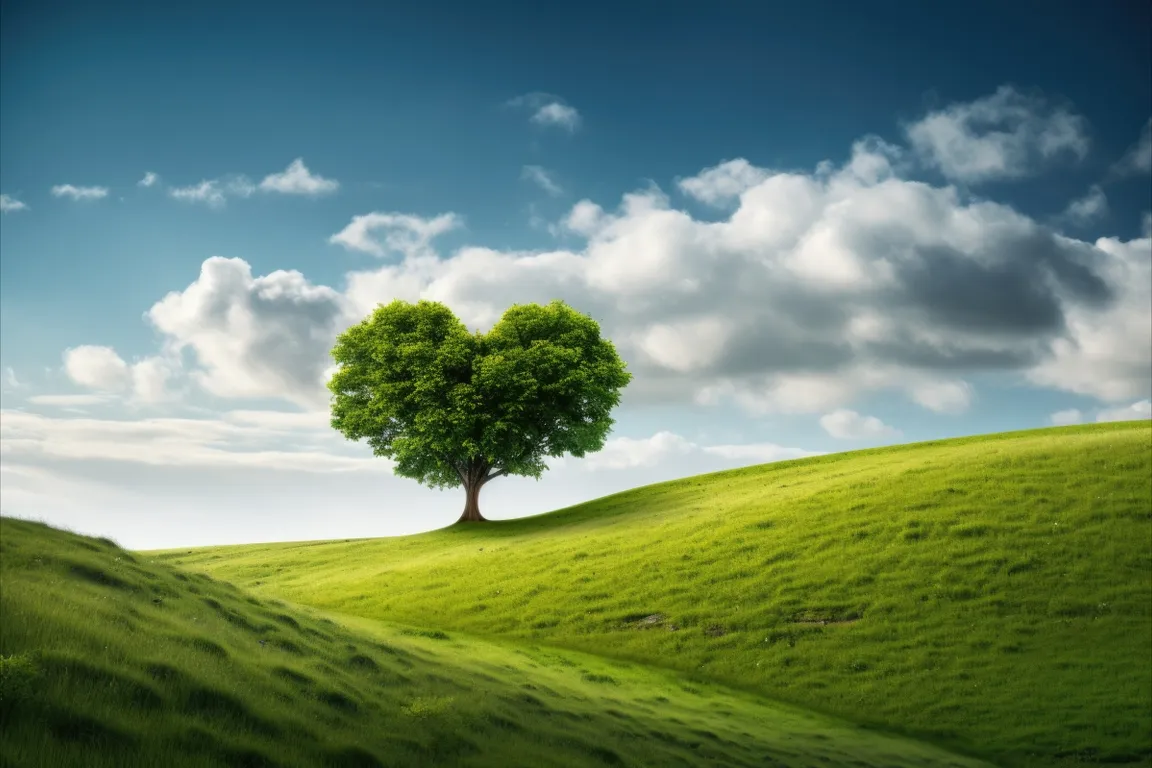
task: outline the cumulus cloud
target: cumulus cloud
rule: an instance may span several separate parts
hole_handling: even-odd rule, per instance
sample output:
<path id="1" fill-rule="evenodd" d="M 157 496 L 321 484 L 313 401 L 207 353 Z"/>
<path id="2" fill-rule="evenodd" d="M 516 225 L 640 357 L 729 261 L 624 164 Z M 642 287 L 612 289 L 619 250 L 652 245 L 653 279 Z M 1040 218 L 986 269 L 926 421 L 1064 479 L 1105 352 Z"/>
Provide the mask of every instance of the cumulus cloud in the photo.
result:
<path id="1" fill-rule="evenodd" d="M 552 174 L 542 167 L 537 165 L 525 165 L 522 170 L 521 178 L 533 182 L 549 195 L 554 196 L 558 196 L 562 194 L 563 190 L 553 177 Z"/>
<path id="2" fill-rule="evenodd" d="M 947 178 L 972 184 L 999 179 L 1016 179 L 1035 173 L 1050 161 L 1067 157 L 1082 159 L 1086 156 L 1089 144 L 1086 121 L 1066 107 L 1052 104 L 1040 96 L 1022 94 L 1010 86 L 1001 86 L 994 94 L 964 103 L 956 103 L 937 111 L 906 127 L 907 138 L 925 163 L 936 168 Z"/>
<path id="3" fill-rule="evenodd" d="M 1047 354 L 1027 373 L 1033 383 L 1116 402 L 1147 396 L 1152 390 L 1152 238 L 1146 236 L 1126 242 L 1115 238 L 1102 238 L 1096 241 L 1094 252 L 1103 255 L 1096 268 L 1111 290 L 1114 299 L 1103 306 L 1070 302 L 1064 309 L 1066 331 L 1050 341 Z"/>
<path id="4" fill-rule="evenodd" d="M 848 409 L 839 409 L 820 417 L 819 422 L 822 428 L 834 438 L 848 440 L 860 440 L 879 439 L 899 436 L 901 432 L 885 424 L 878 418 L 873 416 L 865 416 Z"/>
<path id="5" fill-rule="evenodd" d="M 1099 186 L 1093 185 L 1084 197 L 1075 200 L 1070 203 L 1061 215 L 1061 219 L 1075 225 L 1082 226 L 1092 223 L 1106 214 L 1108 210 L 1108 203 L 1106 195 Z"/>
<path id="6" fill-rule="evenodd" d="M 582 119 L 578 111 L 573 107 L 565 103 L 563 99 L 550 94 L 537 92 L 523 95 L 509 101 L 509 106 L 526 108 L 531 112 L 530 121 L 536 125 L 557 127 L 572 133 L 579 127 Z"/>
<path id="7" fill-rule="evenodd" d="M 283 172 L 266 176 L 259 185 L 260 191 L 315 196 L 333 193 L 339 188 L 339 182 L 311 173 L 304 163 L 303 158 L 296 158 Z"/>
<path id="8" fill-rule="evenodd" d="M 340 245 L 349 250 L 361 251 L 382 258 L 392 254 L 399 254 L 409 259 L 432 255 L 431 242 L 435 237 L 461 226 L 462 220 L 455 214 L 449 213 L 430 218 L 394 212 L 374 212 L 368 214 L 355 216 L 347 226 L 329 239 L 330 243 Z"/>
<path id="9" fill-rule="evenodd" d="M 303 428 L 290 422 L 278 428 L 227 414 L 216 419 L 159 418 L 124 420 L 69 417 L 57 418 L 14 410 L 4 410 L 0 426 L 6 458 L 19 461 L 54 460 L 121 462 L 152 466 L 233 468 L 240 467 L 287 470 L 298 472 L 390 471 L 391 463 L 360 452 L 358 456 L 337 452 L 341 445 L 326 432 L 319 434 L 309 426 Z M 318 449 L 315 442 L 331 438 L 333 445 Z"/>
<path id="10" fill-rule="evenodd" d="M 147 188 L 154 186 L 159 183 L 160 179 L 159 175 L 156 173 L 148 170 L 141 179 L 137 183 L 138 186 Z"/>
<path id="11" fill-rule="evenodd" d="M 170 196 L 183 202 L 204 204 L 212 208 L 220 208 L 225 206 L 228 198 L 236 197 L 245 198 L 250 197 L 256 188 L 248 178 L 242 175 L 237 175 L 221 179 L 203 180 L 199 183 L 183 187 L 173 187 L 168 190 Z"/>
<path id="12" fill-rule="evenodd" d="M 203 263 L 198 279 L 182 291 L 171 292 L 149 310 L 147 318 L 164 337 L 170 351 L 192 350 L 197 361 L 191 377 L 208 392 L 221 397 L 278 398 L 310 406 L 325 402 L 324 373 L 330 365 L 328 353 L 339 330 L 347 325 L 344 299 L 335 289 L 313 285 L 297 271 L 277 271 L 255 278 L 247 262 L 214 256 Z"/>
<path id="13" fill-rule="evenodd" d="M 672 432 L 662 431 L 648 438 L 635 438 L 621 437 L 609 439 L 600 452 L 590 455 L 583 460 L 583 466 L 591 470 L 621 470 L 656 466 L 676 457 L 720 458 L 732 462 L 762 463 L 818 455 L 819 453 L 767 443 L 716 445 L 707 446 L 698 444 Z"/>
<path id="14" fill-rule="evenodd" d="M 166 385 L 173 375 L 176 362 L 162 357 L 148 357 L 129 365 L 114 349 L 105 346 L 84 345 L 67 349 L 63 355 L 65 375 L 77 385 L 104 393 L 129 395 L 137 403 L 158 403 L 169 399 L 170 393 Z M 58 398 L 54 404 L 63 405 L 65 396 L 51 396 Z M 90 399 L 83 403 L 77 402 L 70 405 L 95 404 L 96 400 Z M 49 404 L 46 399 L 41 404 Z M 108 398 L 101 396 L 101 401 Z"/>
<path id="15" fill-rule="evenodd" d="M 1106 409 L 1099 412 L 1096 418 L 1096 422 L 1109 422 L 1152 419 L 1152 400 L 1145 399 L 1122 408 Z"/>
<path id="16" fill-rule="evenodd" d="M 348 249 L 401 258 L 383 266 L 350 272 L 341 290 L 313 285 L 296 272 L 254 277 L 243 260 L 210 259 L 190 289 L 170 295 L 149 313 L 168 344 L 196 351 L 200 383 L 219 396 L 281 397 L 299 403 L 321 403 L 331 341 L 341 328 L 392 298 L 443 300 L 472 328 L 485 329 L 511 304 L 561 298 L 598 319 L 637 375 L 626 396 L 633 401 L 735 403 L 753 413 L 785 412 L 823 414 L 849 407 L 863 394 L 892 389 L 936 413 L 959 413 L 975 396 L 970 377 L 1006 373 L 1045 386 L 1120 402 L 1149 396 L 1152 366 L 1151 241 L 1105 238 L 1092 243 L 1065 236 L 1001 204 L 902 177 L 901 151 L 876 139 L 857 141 L 847 162 L 838 167 L 823 162 L 811 173 L 754 170 L 731 211 L 718 221 L 703 221 L 676 207 L 654 186 L 630 193 L 611 211 L 587 199 L 574 204 L 561 225 L 582 238 L 579 247 L 523 252 L 469 246 L 441 255 L 432 240 L 460 223 L 452 212 L 429 218 L 395 212 L 358 215 L 330 240 Z"/>
<path id="17" fill-rule="evenodd" d="M 109 188 L 98 186 L 92 186 L 86 187 L 69 184 L 55 185 L 51 189 L 51 194 L 56 197 L 66 197 L 75 200 L 93 200 L 105 198 L 109 193 Z"/>
<path id="18" fill-rule="evenodd" d="M 1063 426 L 1079 424 L 1083 422 L 1084 416 L 1082 412 L 1078 409 L 1066 409 L 1051 414 L 1050 419 L 1052 424 L 1058 426 Z"/>
<path id="19" fill-rule="evenodd" d="M 694 176 L 678 180 L 677 185 L 683 193 L 708 205 L 719 206 L 733 201 L 746 191 L 758 185 L 771 175 L 768 171 L 754 166 L 744 158 L 722 162 L 716 166 L 704 170 Z"/>
<path id="20" fill-rule="evenodd" d="M 1131 146 L 1122 158 L 1113 166 L 1113 172 L 1120 175 L 1147 173 L 1152 172 L 1152 118 L 1145 125 L 1140 137 L 1135 144 Z"/>
<path id="21" fill-rule="evenodd" d="M 105 346 L 84 345 L 78 347 L 67 349 L 63 356 L 65 373 L 72 381 L 81 386 L 93 389 L 110 392 L 118 392 L 126 389 L 131 380 L 131 373 L 127 364 L 113 349 Z"/>
<path id="22" fill-rule="evenodd" d="M 0 213 L 8 213 L 26 210 L 30 207 L 27 204 L 13 197 L 6 194 L 0 194 Z"/>

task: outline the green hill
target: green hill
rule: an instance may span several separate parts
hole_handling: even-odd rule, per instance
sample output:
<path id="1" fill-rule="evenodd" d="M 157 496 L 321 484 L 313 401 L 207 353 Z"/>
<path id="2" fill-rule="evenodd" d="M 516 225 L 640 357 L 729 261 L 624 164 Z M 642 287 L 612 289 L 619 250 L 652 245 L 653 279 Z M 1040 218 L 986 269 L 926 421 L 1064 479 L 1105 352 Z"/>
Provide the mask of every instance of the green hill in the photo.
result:
<path id="1" fill-rule="evenodd" d="M 0 518 L 0 765 L 10 768 L 181 768 L 185 766 L 327 766 L 350 768 L 442 766 L 550 767 L 573 766 L 944 766 L 974 768 L 981 764 L 925 744 L 881 734 L 669 672 L 526 643 L 512 647 L 436 630 L 421 630 L 319 612 L 249 595 L 230 584 L 154 562 L 151 556 L 126 552 L 110 541 L 82 537 L 30 522 Z"/>
<path id="2" fill-rule="evenodd" d="M 765 465 L 651 486 L 538 517 L 397 538 L 213 548 L 157 554 L 158 559 L 224 577 L 257 594 L 357 616 L 575 651 L 672 670 L 981 756 L 1003 765 L 1152 764 L 1152 426 L 1145 422 L 1054 429 L 909 445 Z"/>

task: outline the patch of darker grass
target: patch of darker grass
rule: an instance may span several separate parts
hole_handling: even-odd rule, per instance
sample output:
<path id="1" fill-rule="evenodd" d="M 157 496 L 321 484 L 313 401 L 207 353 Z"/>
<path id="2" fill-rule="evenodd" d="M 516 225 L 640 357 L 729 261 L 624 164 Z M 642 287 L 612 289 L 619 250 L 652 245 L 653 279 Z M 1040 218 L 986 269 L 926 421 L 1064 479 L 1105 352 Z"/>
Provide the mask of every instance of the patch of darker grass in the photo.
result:
<path id="1" fill-rule="evenodd" d="M 200 636 L 195 636 L 191 637 L 178 637 L 177 641 L 193 649 L 217 658 L 226 658 L 230 655 L 223 646 L 208 638 Z"/>
<path id="2" fill-rule="evenodd" d="M 618 685 L 618 681 L 610 676 L 590 673 L 586 673 L 582 675 L 582 679 L 588 682 L 603 684 Z"/>
<path id="3" fill-rule="evenodd" d="M 385 764 L 375 755 L 362 747 L 351 746 L 334 750 L 326 754 L 324 758 L 324 765 L 330 768 L 384 768 Z"/>
<path id="4" fill-rule="evenodd" d="M 405 629 L 400 631 L 402 635 L 423 637 L 436 640 L 448 640 L 451 638 L 446 633 L 440 630 L 423 630 Z"/>
<path id="5" fill-rule="evenodd" d="M 336 710 L 347 713 L 352 713 L 357 712 L 359 708 L 357 704 L 354 700 L 342 693 L 335 691 L 319 691 L 316 696 L 317 700 Z"/>
<path id="6" fill-rule="evenodd" d="M 279 639 L 272 642 L 273 646 L 288 653 L 301 656 L 307 655 L 308 651 L 303 647 L 289 640 L 283 639 Z"/>
<path id="7" fill-rule="evenodd" d="M 132 707 L 153 711 L 163 709 L 166 705 L 165 698 L 148 685 L 125 675 L 74 658 L 61 656 L 45 656 L 40 663 L 47 676 L 66 678 L 70 686 L 80 686 L 100 690 L 103 696 L 111 696 L 119 699 Z"/>
<path id="8" fill-rule="evenodd" d="M 103 570 L 81 563 L 64 561 L 72 575 L 90 583 L 122 590 L 131 590 L 135 588 L 132 584 Z"/>
<path id="9" fill-rule="evenodd" d="M 347 659 L 347 665 L 352 668 L 374 672 L 379 670 L 379 666 L 376 661 L 370 657 L 363 654 L 356 654 Z"/>
<path id="10" fill-rule="evenodd" d="M 272 674 L 276 676 L 290 681 L 299 685 L 309 685 L 315 683 L 314 679 L 305 674 L 287 667 L 279 666 L 272 669 Z"/>
<path id="11" fill-rule="evenodd" d="M 247 730 L 267 736 L 277 736 L 281 730 L 279 726 L 260 717 L 251 711 L 248 706 L 234 696 L 213 688 L 197 686 L 191 689 L 184 698 L 184 706 L 187 713 L 198 715 L 206 719 L 218 721 L 240 730 Z"/>
<path id="12" fill-rule="evenodd" d="M 66 742 L 81 743 L 106 749 L 126 749 L 135 746 L 137 741 L 135 737 L 97 719 L 70 710 L 58 709 L 50 709 L 44 717 L 49 730 L 55 738 Z"/>
<path id="13" fill-rule="evenodd" d="M 271 618 L 276 621 L 299 630 L 301 629 L 299 622 L 294 618 L 287 614 L 274 614 Z"/>

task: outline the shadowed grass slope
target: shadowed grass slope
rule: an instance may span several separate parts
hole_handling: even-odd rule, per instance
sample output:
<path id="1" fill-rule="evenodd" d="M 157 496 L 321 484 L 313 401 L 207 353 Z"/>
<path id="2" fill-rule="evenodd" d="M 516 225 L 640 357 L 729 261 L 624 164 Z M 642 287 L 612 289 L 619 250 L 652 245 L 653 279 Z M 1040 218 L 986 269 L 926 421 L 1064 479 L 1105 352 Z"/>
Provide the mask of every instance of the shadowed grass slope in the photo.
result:
<path id="1" fill-rule="evenodd" d="M 857 721 L 976 752 L 1004 765 L 1152 764 L 1152 467 L 1152 426 L 1135 422 L 1021 432 L 870 450 L 753 467 L 647 487 L 533 518 L 396 538 L 215 548 L 163 554 L 168 560 L 224 576 L 259 592 L 356 615 L 541 643 L 680 670 Z"/>
<path id="2" fill-rule="evenodd" d="M 440 631 L 401 627 L 352 617 L 332 617 L 252 595 L 203 574 L 190 575 L 99 539 L 90 539 L 29 522 L 0 518 L 0 765 L 16 768 L 124 768 L 200 766 L 328 766 L 352 768 L 442 766 L 818 766 L 948 766 L 972 768 L 980 764 L 907 739 L 895 738 L 707 684 L 690 684 L 682 675 L 529 644 L 511 648 Z"/>

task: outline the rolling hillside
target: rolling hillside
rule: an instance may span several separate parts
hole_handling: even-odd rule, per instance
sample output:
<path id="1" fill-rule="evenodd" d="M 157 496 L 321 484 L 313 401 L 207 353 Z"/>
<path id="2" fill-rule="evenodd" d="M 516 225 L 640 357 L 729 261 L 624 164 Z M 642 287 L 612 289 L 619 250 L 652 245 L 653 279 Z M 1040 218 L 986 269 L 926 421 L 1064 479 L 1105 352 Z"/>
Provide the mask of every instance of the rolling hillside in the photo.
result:
<path id="1" fill-rule="evenodd" d="M 529 644 L 505 646 L 448 633 L 323 614 L 256 597 L 202 574 L 190 575 L 104 540 L 82 537 L 30 522 L 0 518 L 0 760 L 5 768 L 99 768 L 325 766 L 352 768 L 443 766 L 533 767 L 590 766 L 940 766 L 974 768 L 982 764 L 909 739 L 895 738 L 667 672 Z"/>
<path id="2" fill-rule="evenodd" d="M 227 578 L 267 600 L 274 597 L 349 615 L 587 653 L 671 670 L 984 757 L 1003 766 L 1152 765 L 1152 477 L 1152 426 L 1145 422 L 1061 428 L 900 446 L 759 466 L 647 487 L 538 517 L 396 538 L 212 548 L 152 554 L 157 560 Z"/>

